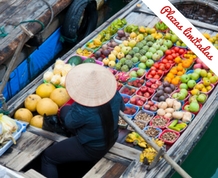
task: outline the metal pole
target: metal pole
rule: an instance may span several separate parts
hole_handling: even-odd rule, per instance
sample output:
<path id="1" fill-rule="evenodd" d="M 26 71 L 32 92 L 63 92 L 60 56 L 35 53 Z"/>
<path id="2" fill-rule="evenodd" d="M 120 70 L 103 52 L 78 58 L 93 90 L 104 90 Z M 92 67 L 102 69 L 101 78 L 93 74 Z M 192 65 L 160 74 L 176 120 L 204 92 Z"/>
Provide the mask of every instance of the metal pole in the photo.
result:
<path id="1" fill-rule="evenodd" d="M 145 139 L 146 142 L 150 145 L 158 152 L 160 151 L 160 147 L 155 143 L 153 142 L 151 138 L 146 135 L 135 123 L 131 121 L 131 119 L 126 116 L 121 110 L 119 114 L 119 115 L 141 136 Z M 184 178 L 191 178 L 191 176 L 182 169 L 166 152 L 163 153 L 163 157 L 179 174 Z"/>

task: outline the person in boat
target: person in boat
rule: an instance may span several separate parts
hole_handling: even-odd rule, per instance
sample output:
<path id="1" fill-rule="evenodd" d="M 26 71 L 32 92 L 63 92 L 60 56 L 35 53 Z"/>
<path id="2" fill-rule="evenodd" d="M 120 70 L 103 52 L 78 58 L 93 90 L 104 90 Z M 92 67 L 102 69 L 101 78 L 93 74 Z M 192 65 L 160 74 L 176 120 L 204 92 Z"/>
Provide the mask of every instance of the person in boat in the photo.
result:
<path id="1" fill-rule="evenodd" d="M 118 129 L 119 111 L 125 109 L 125 106 L 122 97 L 117 90 L 117 83 L 113 74 L 106 68 L 97 64 L 89 63 L 84 63 L 73 67 L 66 77 L 66 89 L 74 102 L 71 106 L 61 108 L 60 114 L 66 128 L 72 132 L 72 136 L 47 148 L 42 155 L 42 160 L 41 171 L 43 175 L 49 178 L 58 178 L 58 173 L 57 166 L 61 164 L 81 162 L 81 161 L 88 162 L 93 162 L 95 163 L 103 157 L 115 143 L 118 137 Z"/>

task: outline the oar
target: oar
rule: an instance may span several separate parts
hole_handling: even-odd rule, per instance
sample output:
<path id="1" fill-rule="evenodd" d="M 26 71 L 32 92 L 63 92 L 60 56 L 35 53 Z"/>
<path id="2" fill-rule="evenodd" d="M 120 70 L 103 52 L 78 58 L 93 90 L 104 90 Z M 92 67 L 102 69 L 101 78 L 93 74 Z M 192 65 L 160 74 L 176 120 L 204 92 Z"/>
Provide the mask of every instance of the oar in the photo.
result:
<path id="1" fill-rule="evenodd" d="M 131 119 L 126 116 L 121 110 L 119 114 L 120 116 L 120 117 L 124 119 L 140 136 L 150 145 L 158 152 L 161 152 L 162 151 L 160 147 L 143 132 L 135 123 L 131 121 Z M 191 178 L 191 176 L 182 169 L 166 152 L 163 152 L 163 155 L 162 155 L 165 160 L 179 173 L 182 177 L 187 178 Z"/>

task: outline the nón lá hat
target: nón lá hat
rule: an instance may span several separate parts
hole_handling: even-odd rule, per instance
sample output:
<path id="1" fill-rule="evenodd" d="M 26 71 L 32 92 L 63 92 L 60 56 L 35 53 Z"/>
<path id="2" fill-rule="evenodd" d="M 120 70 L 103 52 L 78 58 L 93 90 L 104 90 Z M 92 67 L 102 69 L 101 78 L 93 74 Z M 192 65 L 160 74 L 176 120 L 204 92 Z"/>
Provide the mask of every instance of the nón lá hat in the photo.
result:
<path id="1" fill-rule="evenodd" d="M 76 66 L 71 69 L 68 73 L 66 77 L 66 89 L 71 98 L 78 103 L 82 105 L 92 107 L 101 105 L 106 103 L 110 100 L 112 99 L 116 92 L 117 88 L 117 84 L 116 80 L 114 76 L 109 70 L 104 67 L 97 64 L 91 63 L 84 63 Z"/>

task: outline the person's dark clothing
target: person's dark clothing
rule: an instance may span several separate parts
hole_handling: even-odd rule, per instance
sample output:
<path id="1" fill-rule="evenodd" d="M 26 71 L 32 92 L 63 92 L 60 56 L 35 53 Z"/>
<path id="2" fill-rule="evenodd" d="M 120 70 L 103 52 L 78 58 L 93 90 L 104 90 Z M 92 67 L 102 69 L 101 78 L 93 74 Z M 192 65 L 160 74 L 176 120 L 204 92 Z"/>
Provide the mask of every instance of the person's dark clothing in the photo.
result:
<path id="1" fill-rule="evenodd" d="M 56 165 L 65 163 L 70 162 L 85 161 L 92 162 L 96 162 L 100 159 L 106 154 L 116 141 L 118 137 L 118 127 L 119 111 L 121 110 L 123 111 L 125 107 L 123 100 L 119 92 L 116 92 L 115 96 L 107 103 L 110 107 L 112 112 L 113 120 L 113 132 L 110 132 L 110 138 L 112 138 L 112 144 L 108 147 L 104 137 L 105 133 L 102 124 L 101 116 L 103 116 L 99 112 L 99 107 L 89 107 L 83 106 L 75 102 L 70 106 L 69 110 L 64 119 L 64 123 L 67 128 L 76 135 L 65 140 L 55 144 L 49 148 L 45 150 L 42 159 L 42 174 L 49 178 L 57 178 L 58 176 L 57 169 Z"/>

